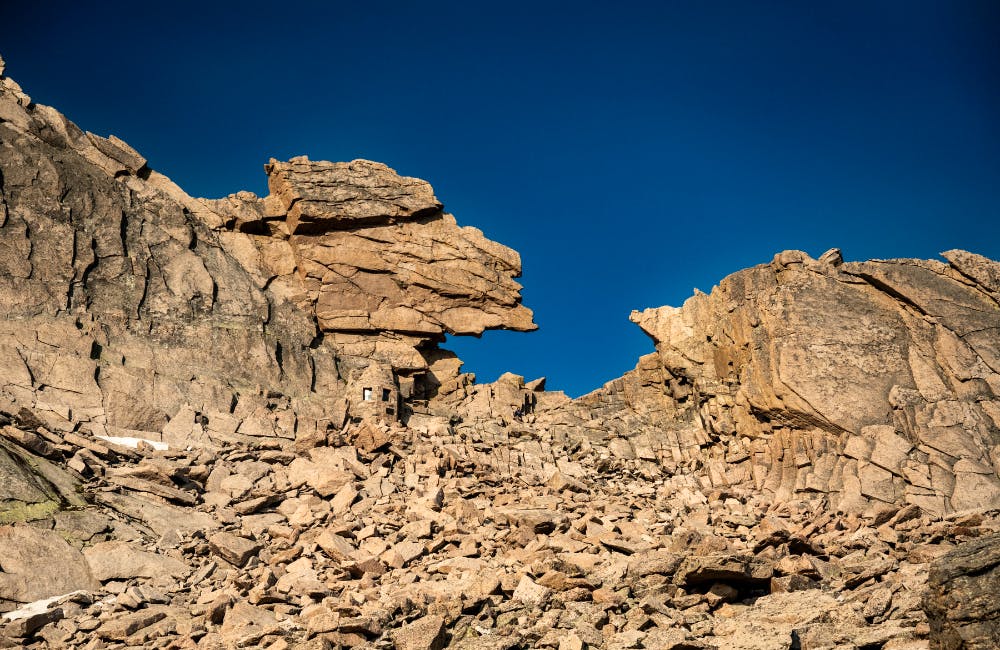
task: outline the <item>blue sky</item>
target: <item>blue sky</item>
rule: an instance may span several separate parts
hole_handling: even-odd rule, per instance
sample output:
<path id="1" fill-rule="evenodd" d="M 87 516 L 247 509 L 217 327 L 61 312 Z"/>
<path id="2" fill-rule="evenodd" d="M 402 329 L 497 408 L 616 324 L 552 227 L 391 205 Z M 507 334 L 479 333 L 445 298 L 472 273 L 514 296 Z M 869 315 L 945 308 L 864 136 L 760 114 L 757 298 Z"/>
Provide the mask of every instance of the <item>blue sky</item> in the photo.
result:
<path id="1" fill-rule="evenodd" d="M 431 182 L 449 212 L 522 253 L 524 297 L 541 329 L 534 333 L 488 332 L 481 340 L 460 338 L 447 341 L 483 381 L 509 369 L 577 396 L 629 370 L 653 345 L 627 318 L 631 309 L 681 304 L 696 287 L 708 292 L 722 277 L 793 247 L 817 256 L 832 246 L 842 247 L 846 258 L 930 257 L 955 246 L 1000 259 L 1000 2 L 803 2 L 495 3 L 457 2 L 7 3 L 0 10 L 0 50 L 12 75 L 36 101 L 55 106 L 86 130 L 122 137 L 194 196 L 218 197 L 244 188 L 265 194 L 264 162 L 302 154 L 327 160 L 374 159 Z"/>

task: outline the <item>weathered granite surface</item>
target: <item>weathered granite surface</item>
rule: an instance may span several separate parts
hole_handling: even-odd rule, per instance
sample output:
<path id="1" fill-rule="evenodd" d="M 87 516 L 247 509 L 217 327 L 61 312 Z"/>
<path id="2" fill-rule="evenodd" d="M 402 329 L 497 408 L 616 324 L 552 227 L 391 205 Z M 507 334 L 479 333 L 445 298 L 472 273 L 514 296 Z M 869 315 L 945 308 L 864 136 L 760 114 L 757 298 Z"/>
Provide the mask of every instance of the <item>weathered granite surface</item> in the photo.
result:
<path id="1" fill-rule="evenodd" d="M 831 251 L 817 261 L 798 251 L 785 251 L 769 263 L 729 275 L 709 294 L 694 295 L 681 308 L 665 307 L 632 313 L 632 318 L 654 340 L 658 353 L 642 358 L 636 369 L 553 416 L 568 426 L 594 427 L 598 435 L 611 428 L 674 469 L 698 467 L 706 487 L 750 486 L 783 501 L 812 493 L 825 495 L 832 510 L 860 512 L 887 504 L 909 503 L 936 514 L 1000 505 L 1000 356 L 1000 299 L 995 278 L 1000 271 L 999 263 L 964 251 L 945 252 L 948 262 L 899 260 L 841 263 L 839 251 Z"/>
<path id="2" fill-rule="evenodd" d="M 54 109 L 33 103 L 8 76 L 0 80 L 0 410 L 22 424 L 99 435 L 131 435 L 172 442 L 325 435 L 343 424 L 358 388 L 351 384 L 372 363 L 403 376 L 409 394 L 444 333 L 477 335 L 490 328 L 534 329 L 531 312 L 520 304 L 519 255 L 445 215 L 427 182 L 402 177 L 378 162 L 316 163 L 302 159 L 266 165 L 274 194 L 262 200 L 245 191 L 220 200 L 193 199 L 147 165 L 145 159 L 121 140 L 84 133 Z"/>
<path id="3" fill-rule="evenodd" d="M 84 133 L 53 109 L 33 103 L 5 73 L 0 59 L 0 613 L 0 648 L 451 648 L 852 649 L 912 650 L 996 645 L 995 581 L 1000 479 L 1000 264 L 965 251 L 947 251 L 946 261 L 897 260 L 846 263 L 835 249 L 814 260 L 794 250 L 732 276 L 682 305 L 632 314 L 657 345 L 630 373 L 577 400 L 510 373 L 480 385 L 453 354 L 436 346 L 446 335 L 535 327 L 519 296 L 519 255 L 446 215 L 429 185 L 367 160 L 333 164 L 298 158 L 268 163 L 269 197 L 240 192 L 215 201 L 189 197 L 121 139 Z"/>

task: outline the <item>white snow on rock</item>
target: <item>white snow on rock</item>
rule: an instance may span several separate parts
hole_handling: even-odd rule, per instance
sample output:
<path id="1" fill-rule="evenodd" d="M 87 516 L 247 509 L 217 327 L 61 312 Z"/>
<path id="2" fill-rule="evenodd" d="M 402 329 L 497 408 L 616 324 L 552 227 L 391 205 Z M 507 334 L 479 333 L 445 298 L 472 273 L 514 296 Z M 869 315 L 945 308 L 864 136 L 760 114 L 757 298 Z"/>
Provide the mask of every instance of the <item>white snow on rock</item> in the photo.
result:
<path id="1" fill-rule="evenodd" d="M 79 590 L 65 594 L 51 597 L 26 604 L 19 609 L 8 612 L 2 614 L 2 618 L 10 621 L 27 618 L 39 614 L 44 613 L 52 604 L 79 594 L 87 593 L 85 591 Z"/>
<path id="2" fill-rule="evenodd" d="M 169 449 L 168 443 L 141 438 L 100 435 L 96 435 L 95 437 L 120 446 L 137 449 L 140 442 L 146 443 L 158 451 L 165 451 Z"/>

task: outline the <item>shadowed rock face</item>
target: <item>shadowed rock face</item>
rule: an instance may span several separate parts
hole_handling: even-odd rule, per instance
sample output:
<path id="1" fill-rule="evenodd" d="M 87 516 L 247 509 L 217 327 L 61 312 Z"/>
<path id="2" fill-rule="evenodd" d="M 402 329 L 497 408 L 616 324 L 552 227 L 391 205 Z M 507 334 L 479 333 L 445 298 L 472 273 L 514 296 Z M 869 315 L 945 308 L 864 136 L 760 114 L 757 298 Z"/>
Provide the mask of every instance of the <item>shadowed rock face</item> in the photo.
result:
<path id="1" fill-rule="evenodd" d="M 1000 647 L 1000 538 L 1000 534 L 994 534 L 961 545 L 934 562 L 930 569 L 927 592 L 923 601 L 923 608 L 927 613 L 931 629 L 930 647 L 934 650 L 986 650 Z"/>

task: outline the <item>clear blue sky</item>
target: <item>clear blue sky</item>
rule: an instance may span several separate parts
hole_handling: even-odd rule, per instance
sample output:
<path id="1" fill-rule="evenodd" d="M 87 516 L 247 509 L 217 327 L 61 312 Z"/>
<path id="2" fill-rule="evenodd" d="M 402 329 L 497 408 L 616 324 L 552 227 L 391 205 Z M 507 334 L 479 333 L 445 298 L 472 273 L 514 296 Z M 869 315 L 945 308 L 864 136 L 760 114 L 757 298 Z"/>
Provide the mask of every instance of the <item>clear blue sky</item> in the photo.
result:
<path id="1" fill-rule="evenodd" d="M 724 276 L 792 247 L 817 255 L 836 245 L 848 258 L 928 257 L 957 246 L 1000 259 L 1000 2 L 948 0 L 937 2 L 505 2 L 288 2 L 4 2 L 0 11 L 0 50 L 12 75 L 36 101 L 57 107 L 86 130 L 123 137 L 193 196 L 217 197 L 242 189 L 266 193 L 262 165 L 270 158 L 373 159 L 429 181 L 457 219 L 522 252 L 525 303 L 534 309 L 540 331 L 529 334 L 490 332 L 481 339 L 450 339 L 448 343 L 484 381 L 506 370 L 549 378 L 549 387 L 580 395 L 627 371 L 652 345 L 627 318 L 631 309 L 681 303 L 698 287 L 706 292 Z"/>

